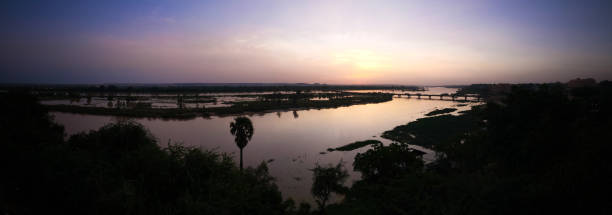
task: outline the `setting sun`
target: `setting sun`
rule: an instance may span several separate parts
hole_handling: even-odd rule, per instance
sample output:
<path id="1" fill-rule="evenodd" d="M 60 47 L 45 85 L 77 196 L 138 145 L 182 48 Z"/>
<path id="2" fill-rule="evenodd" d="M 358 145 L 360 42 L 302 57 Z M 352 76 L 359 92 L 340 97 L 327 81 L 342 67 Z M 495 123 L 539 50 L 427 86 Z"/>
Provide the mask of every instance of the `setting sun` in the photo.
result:
<path id="1" fill-rule="evenodd" d="M 388 60 L 386 58 L 369 51 L 363 50 L 351 50 L 349 51 L 343 52 L 335 55 L 335 62 L 338 64 L 346 65 L 357 70 L 364 71 L 378 71 L 386 69 L 390 67 Z"/>

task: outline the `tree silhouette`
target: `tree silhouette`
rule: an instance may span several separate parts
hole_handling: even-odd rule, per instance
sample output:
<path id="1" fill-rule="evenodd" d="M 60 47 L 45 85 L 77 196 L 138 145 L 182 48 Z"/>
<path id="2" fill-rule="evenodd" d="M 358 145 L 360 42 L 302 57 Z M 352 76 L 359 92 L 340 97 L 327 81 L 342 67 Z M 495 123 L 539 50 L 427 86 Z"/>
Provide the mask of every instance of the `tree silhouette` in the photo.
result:
<path id="1" fill-rule="evenodd" d="M 297 112 L 297 111 L 294 110 L 293 113 L 294 118 L 298 118 L 299 116 Z"/>
<path id="2" fill-rule="evenodd" d="M 246 146 L 253 136 L 254 130 L 252 123 L 250 119 L 246 117 L 236 117 L 233 122 L 230 123 L 230 130 L 231 134 L 235 136 L 235 144 L 239 147 L 240 151 L 240 169 L 242 172 L 243 166 L 243 148 Z"/>
<path id="3" fill-rule="evenodd" d="M 330 165 L 326 167 L 321 166 L 317 163 L 316 166 L 313 170 L 313 184 L 311 190 L 316 202 L 319 207 L 319 214 L 325 214 L 325 208 L 328 201 L 332 193 L 343 194 L 347 192 L 348 188 L 343 185 L 349 175 L 345 169 L 343 169 L 342 161 L 335 166 Z"/>

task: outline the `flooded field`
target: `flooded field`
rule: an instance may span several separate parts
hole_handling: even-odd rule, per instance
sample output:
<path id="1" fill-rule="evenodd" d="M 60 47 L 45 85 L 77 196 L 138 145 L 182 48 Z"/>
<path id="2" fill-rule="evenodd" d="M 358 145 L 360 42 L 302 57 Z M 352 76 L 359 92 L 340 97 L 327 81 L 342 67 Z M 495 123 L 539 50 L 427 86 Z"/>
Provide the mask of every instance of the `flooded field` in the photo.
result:
<path id="1" fill-rule="evenodd" d="M 312 182 L 310 169 L 317 163 L 322 164 L 344 162 L 351 176 L 349 183 L 361 176 L 352 170 L 352 163 L 355 155 L 368 149 L 368 147 L 346 152 L 340 151 L 327 152 L 326 149 L 338 147 L 356 141 L 375 139 L 388 143 L 390 142 L 379 137 L 382 132 L 423 117 L 432 110 L 453 107 L 460 111 L 469 109 L 471 105 L 463 105 L 457 102 L 399 97 L 394 97 L 392 101 L 374 104 L 356 105 L 331 109 L 283 111 L 250 115 L 255 131 L 252 141 L 244 148 L 245 166 L 255 166 L 262 162 L 268 162 L 271 174 L 277 179 L 277 183 L 284 196 L 298 200 L 313 201 L 309 191 Z M 229 131 L 229 125 L 233 117 L 224 117 L 198 118 L 187 120 L 135 119 L 149 129 L 158 140 L 160 145 L 164 146 L 170 141 L 196 147 L 230 153 L 237 159 L 238 150 Z M 72 134 L 98 128 L 117 119 L 117 117 L 73 114 L 53 112 L 57 122 L 64 125 L 68 134 Z M 435 93 L 453 93 L 455 89 L 445 88 L 434 88 L 429 91 Z M 421 148 L 420 149 L 429 153 L 423 157 L 427 160 L 433 159 L 432 151 Z"/>

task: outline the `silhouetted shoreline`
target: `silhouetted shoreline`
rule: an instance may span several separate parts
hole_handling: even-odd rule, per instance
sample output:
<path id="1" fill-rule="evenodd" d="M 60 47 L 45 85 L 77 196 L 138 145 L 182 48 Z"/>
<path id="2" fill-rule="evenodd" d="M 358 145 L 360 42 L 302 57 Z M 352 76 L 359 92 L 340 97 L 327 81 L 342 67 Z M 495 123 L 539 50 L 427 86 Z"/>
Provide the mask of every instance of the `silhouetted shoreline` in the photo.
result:
<path id="1" fill-rule="evenodd" d="M 361 178 L 350 187 L 344 185 L 347 178 L 346 167 L 342 164 L 316 165 L 313 169 L 313 186 L 311 191 L 317 202 L 316 210 L 306 203 L 297 204 L 291 199 L 284 200 L 264 162 L 256 168 L 248 167 L 242 172 L 227 154 L 169 144 L 163 149 L 142 125 L 128 121 L 109 124 L 97 130 L 75 134 L 64 140 L 64 128 L 52 121 L 46 109 L 31 94 L 2 93 L 0 138 L 6 141 L 2 145 L 2 167 L 10 176 L 1 178 L 2 210 L 14 214 L 62 211 L 79 212 L 157 214 L 164 211 L 172 213 L 283 214 L 396 214 L 400 213 L 423 214 L 515 214 L 583 212 L 592 211 L 596 214 L 604 214 L 612 210 L 604 196 L 612 190 L 606 177 L 612 171 L 608 166 L 612 149 L 609 143 L 612 118 L 612 84 L 606 80 L 595 84 L 571 84 L 513 85 L 489 96 L 486 103 L 456 115 L 444 114 L 419 119 L 383 133 L 382 137 L 393 141 L 387 145 L 375 140 L 360 141 L 335 149 L 341 151 L 364 147 L 371 147 L 355 156 L 352 168 L 361 173 Z M 239 147 L 247 146 L 242 139 L 251 137 L 254 127 L 247 118 L 236 118 L 236 124 L 229 125 Z M 436 150 L 437 158 L 431 162 L 423 162 L 423 153 L 409 146 L 418 145 Z M 331 195 L 344 197 L 340 202 L 329 202 Z"/>

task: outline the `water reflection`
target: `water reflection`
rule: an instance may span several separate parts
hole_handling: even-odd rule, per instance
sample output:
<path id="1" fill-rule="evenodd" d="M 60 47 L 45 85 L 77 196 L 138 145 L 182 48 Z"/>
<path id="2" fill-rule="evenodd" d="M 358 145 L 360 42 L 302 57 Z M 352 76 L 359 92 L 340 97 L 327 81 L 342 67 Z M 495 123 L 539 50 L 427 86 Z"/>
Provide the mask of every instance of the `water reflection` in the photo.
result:
<path id="1" fill-rule="evenodd" d="M 371 139 L 377 139 L 389 143 L 378 136 L 385 131 L 420 118 L 430 111 L 450 107 L 456 107 L 460 111 L 469 109 L 469 106 L 458 106 L 456 102 L 435 100 L 421 100 L 402 97 L 388 102 L 376 104 L 357 105 L 332 109 L 310 110 L 292 111 L 292 115 L 285 111 L 281 111 L 274 113 L 254 115 L 250 118 L 257 132 L 252 138 L 248 147 L 244 148 L 244 153 L 249 156 L 244 158 L 244 165 L 249 166 L 255 166 L 264 161 L 268 161 L 271 174 L 277 178 L 277 184 L 285 197 L 291 197 L 299 201 L 303 200 L 313 202 L 309 190 L 312 183 L 312 172 L 308 170 L 313 168 L 315 163 L 324 164 L 330 163 L 335 164 L 341 160 L 345 162 L 350 175 L 348 184 L 360 177 L 358 173 L 352 171 L 352 162 L 356 153 L 365 151 L 368 147 L 348 152 L 337 151 L 321 154 L 328 148 L 335 148 L 356 141 Z M 181 142 L 185 145 L 214 149 L 224 152 L 233 153 L 235 158 L 239 159 L 239 150 L 234 144 L 234 138 L 228 131 L 228 126 L 234 119 L 230 117 L 213 117 L 209 118 L 199 118 L 183 121 L 167 121 L 159 119 L 139 119 L 135 121 L 143 124 L 158 138 L 159 142 L 165 146 L 168 140 Z M 112 121 L 114 117 L 58 113 L 54 113 L 57 121 L 65 126 L 69 134 L 98 128 Z M 432 159 L 432 155 L 426 155 L 425 159 Z M 454 92 L 450 89 L 445 88 L 438 91 L 448 90 Z"/>

